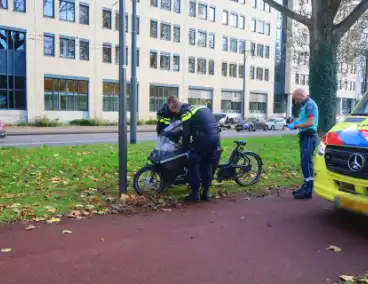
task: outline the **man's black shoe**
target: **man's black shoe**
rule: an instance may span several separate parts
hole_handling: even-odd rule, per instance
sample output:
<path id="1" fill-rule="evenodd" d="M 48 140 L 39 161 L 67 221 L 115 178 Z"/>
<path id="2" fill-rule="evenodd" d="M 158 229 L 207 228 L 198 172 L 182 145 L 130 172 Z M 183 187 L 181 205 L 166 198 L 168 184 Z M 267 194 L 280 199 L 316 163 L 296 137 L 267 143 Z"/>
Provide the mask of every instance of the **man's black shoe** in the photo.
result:
<path id="1" fill-rule="evenodd" d="M 307 193 L 300 192 L 293 194 L 294 198 L 294 199 L 299 200 L 304 199 L 308 199 L 312 198 L 312 194 L 311 193 Z"/>
<path id="2" fill-rule="evenodd" d="M 192 194 L 188 195 L 187 197 L 185 197 L 184 201 L 187 202 L 192 202 L 196 203 L 200 202 L 200 196 L 197 194 Z"/>

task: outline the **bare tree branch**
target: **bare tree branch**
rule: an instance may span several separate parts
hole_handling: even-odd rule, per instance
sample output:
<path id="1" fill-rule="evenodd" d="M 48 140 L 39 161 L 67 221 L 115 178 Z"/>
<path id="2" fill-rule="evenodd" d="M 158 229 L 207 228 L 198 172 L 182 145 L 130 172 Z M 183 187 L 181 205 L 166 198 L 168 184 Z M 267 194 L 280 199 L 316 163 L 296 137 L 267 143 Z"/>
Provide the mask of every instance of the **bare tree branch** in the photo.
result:
<path id="1" fill-rule="evenodd" d="M 340 38 L 345 35 L 345 34 L 358 20 L 368 9 L 368 0 L 362 0 L 346 18 L 338 24 L 336 24 L 333 28 L 335 34 Z"/>
<path id="2" fill-rule="evenodd" d="M 265 4 L 266 3 L 271 7 L 275 9 L 287 17 L 303 24 L 307 26 L 308 28 L 311 27 L 312 23 L 311 19 L 309 18 L 296 13 L 288 8 L 278 3 L 273 0 L 264 0 Z"/>

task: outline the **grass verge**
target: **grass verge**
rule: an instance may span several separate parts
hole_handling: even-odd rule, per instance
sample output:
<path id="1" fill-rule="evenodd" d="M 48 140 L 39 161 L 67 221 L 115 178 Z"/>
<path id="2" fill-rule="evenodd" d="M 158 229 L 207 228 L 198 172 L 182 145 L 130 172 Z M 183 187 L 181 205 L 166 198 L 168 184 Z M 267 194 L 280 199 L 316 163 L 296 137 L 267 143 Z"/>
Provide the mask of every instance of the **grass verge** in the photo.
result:
<path id="1" fill-rule="evenodd" d="M 2 164 L 0 171 L 0 222 L 18 221 L 26 219 L 39 221 L 60 215 L 77 208 L 100 214 L 106 213 L 106 202 L 116 196 L 118 180 L 118 150 L 117 145 L 87 145 L 85 146 L 26 148 L 0 148 L 0 160 Z M 274 187 L 289 188 L 301 182 L 297 138 L 290 136 L 281 137 L 249 138 L 247 148 L 259 154 L 263 160 L 265 172 L 260 182 L 251 188 L 242 188 L 231 182 L 214 186 L 212 191 L 220 191 L 235 192 Z M 129 176 L 128 180 L 132 180 L 132 174 L 145 164 L 147 156 L 154 146 L 152 142 L 147 142 L 129 146 L 128 163 Z M 223 160 L 227 159 L 233 147 L 233 140 L 226 139 L 221 143 L 224 148 Z M 176 188 L 162 195 L 181 199 L 187 188 Z M 82 214 L 90 214 L 86 212 Z"/>

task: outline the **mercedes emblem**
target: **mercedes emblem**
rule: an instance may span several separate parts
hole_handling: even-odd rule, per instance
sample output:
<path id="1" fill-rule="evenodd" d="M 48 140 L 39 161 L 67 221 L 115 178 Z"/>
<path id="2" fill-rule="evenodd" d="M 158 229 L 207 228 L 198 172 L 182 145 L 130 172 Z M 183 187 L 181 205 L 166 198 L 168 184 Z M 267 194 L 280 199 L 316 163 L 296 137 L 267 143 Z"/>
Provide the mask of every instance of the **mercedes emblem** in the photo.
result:
<path id="1" fill-rule="evenodd" d="M 365 159 L 361 154 L 355 153 L 351 155 L 348 160 L 348 166 L 351 171 L 359 171 L 363 169 L 365 163 Z"/>

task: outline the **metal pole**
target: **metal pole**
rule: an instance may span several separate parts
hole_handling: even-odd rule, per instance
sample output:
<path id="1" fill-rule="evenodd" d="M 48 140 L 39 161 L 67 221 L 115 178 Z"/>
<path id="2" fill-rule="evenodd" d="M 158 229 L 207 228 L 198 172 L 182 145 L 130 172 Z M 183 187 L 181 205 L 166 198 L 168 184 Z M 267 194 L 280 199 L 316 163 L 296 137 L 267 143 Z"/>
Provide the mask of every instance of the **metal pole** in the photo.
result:
<path id="1" fill-rule="evenodd" d="M 243 94 L 241 102 L 241 119 L 244 120 L 245 116 L 245 106 L 246 88 L 246 50 L 244 50 L 243 55 Z"/>
<path id="2" fill-rule="evenodd" d="M 365 72 L 364 77 L 362 94 L 365 94 L 367 92 L 368 88 L 368 51 L 366 51 L 364 55 L 365 55 Z"/>
<path id="3" fill-rule="evenodd" d="M 119 34 L 119 80 L 120 85 L 119 114 L 119 188 L 120 194 L 127 194 L 127 119 L 126 96 L 126 65 L 125 42 L 126 42 L 125 35 L 126 24 L 125 20 L 126 8 L 125 4 L 125 0 L 119 0 L 119 13 L 120 17 Z"/>
<path id="4" fill-rule="evenodd" d="M 132 62 L 131 67 L 131 86 L 130 103 L 131 101 L 130 108 L 130 117 L 131 115 L 130 124 L 130 144 L 136 144 L 136 140 L 137 114 L 137 79 L 136 75 L 137 63 L 137 45 L 136 41 L 137 37 L 137 15 L 136 17 L 137 11 L 137 0 L 132 0 L 132 31 L 131 38 L 132 36 L 131 53 Z"/>

